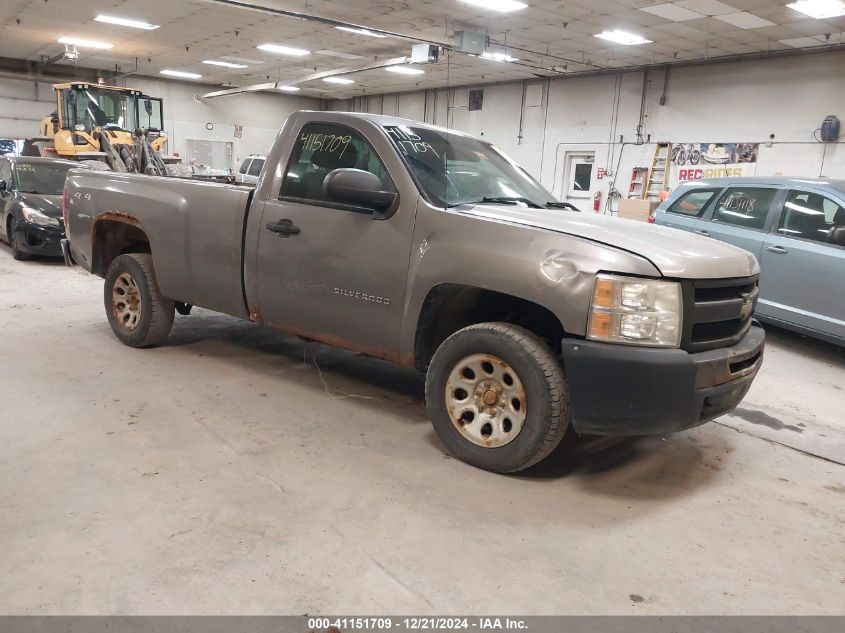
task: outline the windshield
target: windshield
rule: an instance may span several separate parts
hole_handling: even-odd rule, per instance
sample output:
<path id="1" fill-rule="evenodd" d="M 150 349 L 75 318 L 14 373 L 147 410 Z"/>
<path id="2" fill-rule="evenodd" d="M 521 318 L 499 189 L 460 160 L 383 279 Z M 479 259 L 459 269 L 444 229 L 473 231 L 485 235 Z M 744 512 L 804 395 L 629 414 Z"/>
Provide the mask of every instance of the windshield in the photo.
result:
<path id="1" fill-rule="evenodd" d="M 134 97 L 130 94 L 117 91 L 87 87 L 67 90 L 70 109 L 71 127 L 84 126 L 85 131 L 90 131 L 98 127 L 131 131 L 137 128 L 136 114 Z"/>
<path id="2" fill-rule="evenodd" d="M 527 204 L 531 206 L 546 207 L 549 202 L 556 202 L 554 196 L 547 191 L 522 168 L 492 145 L 467 137 L 438 130 L 401 125 L 385 127 L 386 132 L 406 159 L 412 173 L 427 199 L 436 206 L 448 207 L 466 203 L 478 203 Z"/>
<path id="3" fill-rule="evenodd" d="M 79 166 L 71 165 L 40 163 L 18 162 L 16 166 L 17 182 L 17 190 L 21 192 L 44 195 L 61 195 L 64 187 L 66 175 L 69 170 Z"/>

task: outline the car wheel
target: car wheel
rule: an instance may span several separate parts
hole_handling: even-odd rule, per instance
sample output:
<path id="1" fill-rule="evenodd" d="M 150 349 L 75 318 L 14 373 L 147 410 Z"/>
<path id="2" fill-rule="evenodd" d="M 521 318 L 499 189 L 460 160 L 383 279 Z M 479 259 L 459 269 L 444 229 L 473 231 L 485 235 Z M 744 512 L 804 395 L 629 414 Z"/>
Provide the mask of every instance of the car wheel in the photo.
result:
<path id="1" fill-rule="evenodd" d="M 16 235 L 17 225 L 17 221 L 13 215 L 10 215 L 7 226 L 7 236 L 9 245 L 14 259 L 18 261 L 25 261 L 31 259 L 31 254 L 21 251 L 18 245 Z"/>
<path id="2" fill-rule="evenodd" d="M 449 451 L 463 461 L 486 470 L 502 473 L 516 472 L 534 465 L 550 454 L 560 443 L 570 423 L 571 413 L 567 384 L 562 366 L 548 346 L 536 335 L 520 327 L 506 323 L 483 323 L 464 328 L 446 339 L 434 354 L 426 375 L 426 404 L 435 430 Z"/>
<path id="3" fill-rule="evenodd" d="M 150 254 L 126 254 L 118 257 L 111 263 L 106 276 L 104 290 L 104 303 L 110 326 L 119 340 L 129 346 L 139 348 L 154 346 L 164 342 L 173 326 L 175 303 L 162 295 L 157 283 Z"/>

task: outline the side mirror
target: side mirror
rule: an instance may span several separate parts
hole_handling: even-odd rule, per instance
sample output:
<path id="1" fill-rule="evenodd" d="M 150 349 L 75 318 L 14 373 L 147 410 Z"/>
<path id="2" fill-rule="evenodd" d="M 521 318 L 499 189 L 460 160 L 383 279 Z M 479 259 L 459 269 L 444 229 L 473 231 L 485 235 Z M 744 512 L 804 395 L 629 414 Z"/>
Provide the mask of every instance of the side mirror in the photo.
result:
<path id="1" fill-rule="evenodd" d="M 144 104 L 144 108 L 148 116 L 152 116 L 153 109 L 152 102 L 149 100 L 145 100 Z"/>
<path id="2" fill-rule="evenodd" d="M 827 240 L 829 243 L 841 246 L 845 246 L 845 226 L 837 226 L 839 227 L 834 227 L 829 230 Z"/>
<path id="3" fill-rule="evenodd" d="M 394 192 L 383 191 L 381 179 L 369 172 L 363 170 L 348 168 L 342 168 L 331 171 L 325 178 L 323 184 L 323 191 L 330 199 L 374 210 L 377 219 L 383 219 L 388 212 L 392 210 L 398 199 L 398 194 Z"/>
<path id="4" fill-rule="evenodd" d="M 0 193 L 6 193 L 8 188 L 7 183 L 5 180 L 0 180 Z"/>

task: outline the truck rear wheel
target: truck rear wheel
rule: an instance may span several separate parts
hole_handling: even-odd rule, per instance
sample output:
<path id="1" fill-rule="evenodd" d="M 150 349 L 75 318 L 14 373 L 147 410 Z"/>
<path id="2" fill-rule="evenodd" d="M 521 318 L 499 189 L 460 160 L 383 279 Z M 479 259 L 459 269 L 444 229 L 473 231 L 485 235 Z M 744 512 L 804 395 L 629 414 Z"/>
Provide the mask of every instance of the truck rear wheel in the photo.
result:
<path id="1" fill-rule="evenodd" d="M 538 463 L 558 446 L 570 422 L 571 413 L 568 390 L 562 366 L 548 346 L 536 335 L 520 327 L 506 323 L 483 323 L 464 328 L 446 339 L 433 356 L 426 376 L 426 399 L 428 411 L 437 434 L 450 452 L 463 461 L 486 470 L 502 473 L 517 472 Z"/>
<path id="2" fill-rule="evenodd" d="M 161 294 L 156 279 L 151 254 L 123 254 L 114 259 L 107 272 L 104 289 L 104 304 L 110 326 L 119 340 L 128 346 L 140 348 L 158 345 L 166 339 L 172 327 L 175 307 L 174 302 Z"/>

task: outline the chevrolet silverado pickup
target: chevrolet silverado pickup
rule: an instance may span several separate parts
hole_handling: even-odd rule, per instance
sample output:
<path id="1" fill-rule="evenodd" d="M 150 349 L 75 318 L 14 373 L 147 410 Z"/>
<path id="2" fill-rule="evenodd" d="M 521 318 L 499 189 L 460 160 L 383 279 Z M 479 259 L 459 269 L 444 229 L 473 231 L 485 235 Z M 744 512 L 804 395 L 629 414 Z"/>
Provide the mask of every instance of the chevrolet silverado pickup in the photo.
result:
<path id="1" fill-rule="evenodd" d="M 552 196 L 521 167 L 490 143 L 450 130 L 386 116 L 330 112 L 299 112 L 290 116 L 274 143 L 254 190 L 235 186 L 105 172 L 70 172 L 64 194 L 67 259 L 104 278 L 104 308 L 114 334 L 126 345 L 145 348 L 165 341 L 177 312 L 184 315 L 195 305 L 409 367 L 426 373 L 426 405 L 436 432 L 451 453 L 472 465 L 505 474 L 525 469 L 550 454 L 570 428 L 581 434 L 637 435 L 665 433 L 694 427 L 733 409 L 746 394 L 763 361 L 764 333 L 753 319 L 760 269 L 754 256 L 738 248 L 673 229 L 575 211 Z"/>

